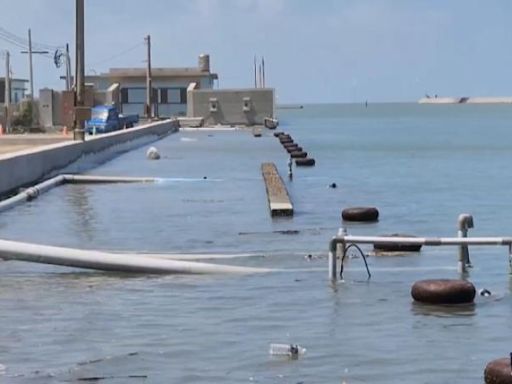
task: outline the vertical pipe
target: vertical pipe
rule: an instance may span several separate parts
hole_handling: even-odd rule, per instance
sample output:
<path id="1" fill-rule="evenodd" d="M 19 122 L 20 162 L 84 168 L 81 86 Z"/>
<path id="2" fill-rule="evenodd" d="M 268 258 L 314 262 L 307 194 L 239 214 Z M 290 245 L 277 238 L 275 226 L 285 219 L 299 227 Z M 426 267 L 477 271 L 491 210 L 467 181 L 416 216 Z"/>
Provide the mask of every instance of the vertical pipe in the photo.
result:
<path id="1" fill-rule="evenodd" d="M 459 215 L 458 220 L 458 238 L 466 238 L 467 236 L 468 228 L 473 228 L 474 224 L 473 221 L 473 217 L 469 214 L 464 213 Z M 470 266 L 469 251 L 467 245 L 460 245 L 458 251 L 459 255 L 458 267 L 459 273 L 467 273 L 467 267 Z"/>
<path id="2" fill-rule="evenodd" d="M 152 88 L 152 84 L 151 61 L 151 36 L 147 35 L 145 39 L 147 48 L 147 57 L 146 80 L 146 117 L 151 120 L 152 114 L 152 109 L 153 105 L 152 96 L 153 91 Z"/>
<path id="3" fill-rule="evenodd" d="M 466 271 L 466 264 L 467 246 L 463 245 L 459 245 L 458 250 L 458 272 L 462 274 L 467 272 Z M 463 238 L 467 237 L 467 230 L 461 229 L 459 229 L 458 234 L 458 238 Z"/>
<path id="4" fill-rule="evenodd" d="M 6 70 L 5 79 L 5 90 L 4 101 L 5 111 L 4 115 L 5 119 L 5 132 L 8 133 L 10 132 L 10 119 L 9 112 L 11 95 L 10 66 L 10 55 L 9 51 L 5 51 L 5 63 L 6 67 L 5 72 Z"/>
<path id="5" fill-rule="evenodd" d="M 337 247 L 335 238 L 333 238 L 330 243 L 329 246 L 328 265 L 329 263 L 328 274 L 330 280 L 335 281 L 337 280 L 337 256 L 336 251 Z"/>

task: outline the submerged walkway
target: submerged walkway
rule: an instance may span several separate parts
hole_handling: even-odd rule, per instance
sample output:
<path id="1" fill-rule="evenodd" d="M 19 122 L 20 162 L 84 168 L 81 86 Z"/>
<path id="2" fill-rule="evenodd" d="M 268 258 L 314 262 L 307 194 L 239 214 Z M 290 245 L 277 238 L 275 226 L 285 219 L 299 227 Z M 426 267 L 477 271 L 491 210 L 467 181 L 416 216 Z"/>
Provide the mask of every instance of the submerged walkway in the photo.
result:
<path id="1" fill-rule="evenodd" d="M 263 163 L 261 167 L 266 189 L 269 206 L 272 217 L 277 216 L 293 216 L 293 206 L 288 194 L 288 192 L 282 179 L 278 172 L 274 163 Z"/>

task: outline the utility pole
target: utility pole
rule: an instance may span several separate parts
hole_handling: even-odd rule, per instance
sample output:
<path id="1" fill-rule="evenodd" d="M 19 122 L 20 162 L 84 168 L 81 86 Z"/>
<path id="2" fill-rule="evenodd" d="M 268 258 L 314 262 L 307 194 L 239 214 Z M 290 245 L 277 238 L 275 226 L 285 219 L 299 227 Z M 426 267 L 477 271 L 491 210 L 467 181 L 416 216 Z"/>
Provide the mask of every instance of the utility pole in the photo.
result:
<path id="1" fill-rule="evenodd" d="M 35 122 L 35 116 L 34 95 L 34 87 L 33 72 L 32 47 L 31 30 L 29 27 L 28 32 L 28 41 L 29 45 L 28 49 L 29 49 L 28 53 L 29 57 L 29 64 L 30 86 L 30 91 L 31 97 L 30 95 L 31 114 L 32 126 L 34 126 Z"/>
<path id="2" fill-rule="evenodd" d="M 29 27 L 28 32 L 28 42 L 29 46 L 28 48 L 29 62 L 29 66 L 30 86 L 30 96 L 32 104 L 32 108 L 33 106 L 34 94 L 33 73 L 32 47 L 31 30 Z"/>
<path id="3" fill-rule="evenodd" d="M 66 90 L 70 91 L 72 87 L 71 80 L 71 62 L 69 50 L 69 45 L 67 42 L 66 47 Z"/>
<path id="4" fill-rule="evenodd" d="M 50 52 L 46 51 L 47 50 L 33 51 L 32 46 L 31 29 L 29 27 L 28 32 L 28 51 L 21 51 L 22 54 L 28 54 L 29 58 L 29 70 L 30 92 L 30 99 L 29 99 L 32 112 L 32 125 L 36 124 L 36 113 L 34 103 L 34 88 L 33 65 L 33 54 L 46 54 Z"/>
<path id="5" fill-rule="evenodd" d="M 151 65 L 151 36 L 147 35 L 145 39 L 146 44 L 147 48 L 147 60 L 146 83 L 146 116 L 149 120 L 152 118 L 153 96 L 152 82 Z"/>
<path id="6" fill-rule="evenodd" d="M 6 67 L 5 71 L 5 95 L 4 104 L 5 110 L 4 114 L 5 120 L 5 132 L 10 134 L 10 113 L 9 113 L 11 93 L 10 68 L 10 55 L 9 51 L 5 51 L 5 63 Z"/>
<path id="7" fill-rule="evenodd" d="M 90 108 L 85 106 L 85 55 L 84 51 L 85 47 L 84 40 L 84 0 L 76 0 L 76 21 L 75 62 L 75 115 L 74 140 L 85 140 L 85 121 L 90 118 Z"/>

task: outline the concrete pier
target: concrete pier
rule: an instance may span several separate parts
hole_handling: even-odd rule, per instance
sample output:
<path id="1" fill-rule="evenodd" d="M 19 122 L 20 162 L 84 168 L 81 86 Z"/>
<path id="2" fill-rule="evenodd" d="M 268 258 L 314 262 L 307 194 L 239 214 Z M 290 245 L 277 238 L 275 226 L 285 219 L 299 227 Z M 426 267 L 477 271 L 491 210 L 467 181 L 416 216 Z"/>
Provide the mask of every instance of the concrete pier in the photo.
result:
<path id="1" fill-rule="evenodd" d="M 80 173 L 112 158 L 119 154 L 148 143 L 178 130 L 178 120 L 165 120 L 150 123 L 132 128 L 87 138 L 87 141 L 68 141 L 51 144 L 7 154 L 0 155 L 0 196 L 8 195 L 22 187 L 27 187 L 39 182 L 50 178 L 61 173 Z"/>
<path id="2" fill-rule="evenodd" d="M 269 206 L 272 217 L 277 216 L 293 216 L 293 206 L 288 194 L 288 192 L 281 177 L 280 176 L 274 163 L 263 163 L 261 167 L 266 189 Z"/>

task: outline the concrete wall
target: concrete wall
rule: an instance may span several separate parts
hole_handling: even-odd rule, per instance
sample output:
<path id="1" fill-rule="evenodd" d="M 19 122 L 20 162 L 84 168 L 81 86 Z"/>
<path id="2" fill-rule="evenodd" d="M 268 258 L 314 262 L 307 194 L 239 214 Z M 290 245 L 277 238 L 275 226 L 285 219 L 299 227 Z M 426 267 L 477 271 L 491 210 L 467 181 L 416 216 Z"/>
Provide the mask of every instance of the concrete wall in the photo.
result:
<path id="1" fill-rule="evenodd" d="M 165 135 L 178 130 L 178 122 L 174 120 L 165 120 L 125 130 L 88 138 L 85 142 L 71 142 L 59 143 L 4 155 L 0 155 L 0 196 L 8 194 L 23 186 L 27 186 L 66 170 L 68 172 L 79 172 L 95 166 L 133 148 L 155 140 Z"/>
<path id="2" fill-rule="evenodd" d="M 247 126 L 258 125 L 263 125 L 265 117 L 274 117 L 274 89 L 267 88 L 251 89 L 230 89 L 216 90 L 194 89 L 187 90 L 187 117 L 203 117 L 205 125 L 209 126 L 216 125 L 243 125 Z M 212 104 L 216 104 L 216 111 L 212 111 Z"/>

